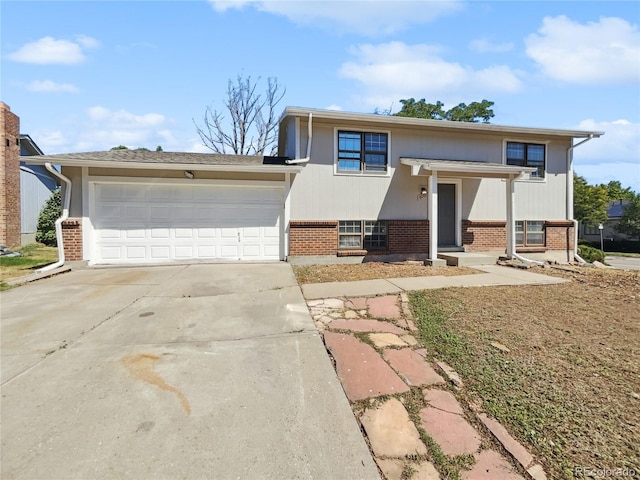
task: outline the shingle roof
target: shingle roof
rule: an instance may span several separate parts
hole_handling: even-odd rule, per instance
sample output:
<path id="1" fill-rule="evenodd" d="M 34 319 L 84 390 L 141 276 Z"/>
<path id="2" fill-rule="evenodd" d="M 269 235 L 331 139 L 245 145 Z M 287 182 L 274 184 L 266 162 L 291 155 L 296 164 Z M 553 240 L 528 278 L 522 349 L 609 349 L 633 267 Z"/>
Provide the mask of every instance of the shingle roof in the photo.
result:
<path id="1" fill-rule="evenodd" d="M 230 155 L 207 153 L 162 152 L 143 150 L 121 150 L 57 154 L 40 156 L 37 160 L 41 162 L 60 163 L 67 163 L 71 161 L 100 162 L 113 162 L 159 164 L 169 165 L 173 164 L 212 165 L 285 165 L 286 157 L 235 155 Z"/>
<path id="2" fill-rule="evenodd" d="M 21 157 L 21 161 L 27 164 L 43 164 L 48 163 L 70 167 L 97 167 L 135 169 L 150 169 L 227 171 L 265 173 L 297 173 L 302 171 L 303 166 L 286 163 L 287 157 L 236 155 L 227 155 L 203 153 L 163 152 L 140 150 L 113 150 L 109 151 L 90 152 Z"/>

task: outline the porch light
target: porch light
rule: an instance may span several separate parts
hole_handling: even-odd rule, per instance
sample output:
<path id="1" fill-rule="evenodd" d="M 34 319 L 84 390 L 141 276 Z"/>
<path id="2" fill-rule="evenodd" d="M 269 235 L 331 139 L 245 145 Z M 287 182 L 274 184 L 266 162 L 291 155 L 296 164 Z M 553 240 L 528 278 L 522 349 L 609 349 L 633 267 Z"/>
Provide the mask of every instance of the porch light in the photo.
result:
<path id="1" fill-rule="evenodd" d="M 420 189 L 420 195 L 426 195 L 427 193 L 427 188 L 425 186 L 421 186 Z"/>

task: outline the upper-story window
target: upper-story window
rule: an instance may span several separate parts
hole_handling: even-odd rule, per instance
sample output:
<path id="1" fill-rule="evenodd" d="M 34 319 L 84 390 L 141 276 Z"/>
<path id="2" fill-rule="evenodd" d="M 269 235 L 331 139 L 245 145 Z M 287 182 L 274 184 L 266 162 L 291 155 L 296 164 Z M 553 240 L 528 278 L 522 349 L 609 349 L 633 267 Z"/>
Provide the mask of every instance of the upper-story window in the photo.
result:
<path id="1" fill-rule="evenodd" d="M 515 142 L 507 142 L 507 165 L 513 165 L 538 168 L 537 170 L 531 173 L 531 178 L 544 178 L 545 174 L 545 169 L 546 147 L 544 144 L 534 144 Z"/>
<path id="2" fill-rule="evenodd" d="M 376 133 L 348 131 L 338 131 L 337 171 L 342 172 L 387 172 L 388 166 L 388 133 Z"/>

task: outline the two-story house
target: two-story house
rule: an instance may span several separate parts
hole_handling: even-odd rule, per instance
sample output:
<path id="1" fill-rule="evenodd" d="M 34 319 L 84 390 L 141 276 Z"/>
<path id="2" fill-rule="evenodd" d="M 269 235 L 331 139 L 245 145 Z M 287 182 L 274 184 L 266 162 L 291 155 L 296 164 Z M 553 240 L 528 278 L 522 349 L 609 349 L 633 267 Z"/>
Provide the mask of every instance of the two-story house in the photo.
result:
<path id="1" fill-rule="evenodd" d="M 573 150 L 585 141 L 601 136 L 602 132 L 513 127 L 288 107 L 280 117 L 279 157 L 244 156 L 119 150 L 22 158 L 27 162 L 59 164 L 65 189 L 63 233 L 67 259 L 126 264 L 194 260 L 284 260 L 304 256 L 321 256 L 326 258 L 386 256 L 420 258 L 436 264 L 439 252 L 455 250 L 572 261 L 575 253 L 576 227 L 573 217 Z"/>

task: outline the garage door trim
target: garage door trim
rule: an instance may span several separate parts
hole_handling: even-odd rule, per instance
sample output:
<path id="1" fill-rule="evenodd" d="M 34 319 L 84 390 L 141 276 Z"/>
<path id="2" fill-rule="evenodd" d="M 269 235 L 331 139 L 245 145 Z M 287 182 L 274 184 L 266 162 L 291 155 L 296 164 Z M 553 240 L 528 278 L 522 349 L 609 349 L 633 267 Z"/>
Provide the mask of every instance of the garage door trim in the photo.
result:
<path id="1" fill-rule="evenodd" d="M 275 189 L 282 190 L 283 196 L 283 203 L 280 209 L 279 236 L 279 256 L 281 261 L 285 256 L 285 211 L 286 181 L 244 180 L 198 179 L 173 179 L 141 177 L 114 177 L 94 176 L 87 178 L 86 184 L 88 188 L 83 190 L 88 193 L 88 198 L 85 198 L 88 208 L 88 217 L 83 224 L 83 241 L 85 253 L 84 257 L 92 264 L 100 263 L 99 254 L 97 250 L 97 235 L 93 223 L 96 213 L 96 189 L 97 185 L 118 184 L 149 186 L 194 186 L 214 188 L 218 187 L 225 188 L 244 188 L 256 190 L 263 189 Z"/>

